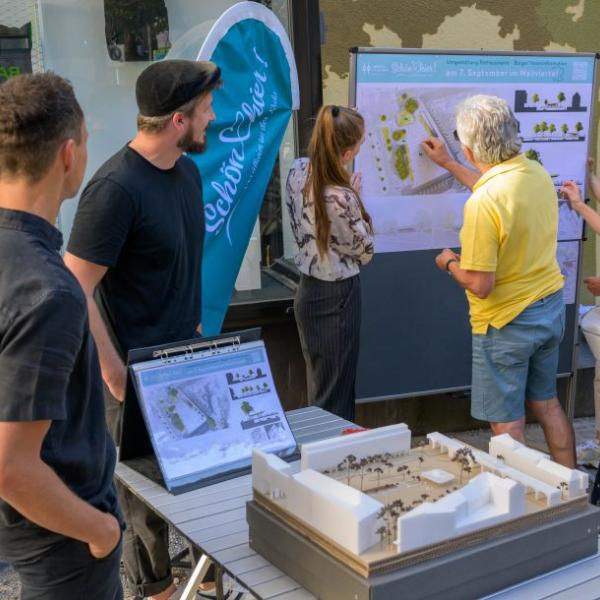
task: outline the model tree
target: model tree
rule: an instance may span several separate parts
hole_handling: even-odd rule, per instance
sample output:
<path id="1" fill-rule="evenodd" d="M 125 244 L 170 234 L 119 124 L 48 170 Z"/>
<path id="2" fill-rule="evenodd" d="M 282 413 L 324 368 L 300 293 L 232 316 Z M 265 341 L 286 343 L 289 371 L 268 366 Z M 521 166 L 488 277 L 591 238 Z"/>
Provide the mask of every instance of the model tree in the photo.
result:
<path id="1" fill-rule="evenodd" d="M 557 96 L 558 102 L 562 104 L 565 101 L 566 97 L 563 91 L 559 92 Z"/>
<path id="2" fill-rule="evenodd" d="M 564 136 L 565 135 L 566 137 L 566 133 L 567 135 L 569 129 L 567 124 L 565 123 L 563 123 L 560 128 Z"/>
<path id="3" fill-rule="evenodd" d="M 539 103 L 540 98 L 538 93 L 534 93 L 532 96 L 532 99 L 533 103 L 537 105 L 538 101 Z"/>
<path id="4" fill-rule="evenodd" d="M 363 491 L 364 477 L 365 473 L 366 473 L 369 466 L 369 459 L 365 457 L 358 462 L 358 467 L 360 471 L 359 476 L 360 474 L 360 490 Z"/>
<path id="5" fill-rule="evenodd" d="M 396 537 L 397 533 L 397 521 L 400 514 L 406 510 L 402 500 L 398 499 L 390 503 L 385 504 L 376 515 L 376 519 L 383 519 L 385 525 L 384 528 L 386 537 L 390 540 Z M 377 533 L 382 534 L 377 529 Z"/>
<path id="6" fill-rule="evenodd" d="M 472 465 L 478 464 L 476 460 L 471 449 L 467 446 L 460 448 L 456 451 L 452 460 L 454 462 L 458 462 L 461 467 L 459 477 L 459 484 L 463 485 L 462 484 L 462 478 L 464 472 L 470 473 L 472 469 Z"/>
<path id="7" fill-rule="evenodd" d="M 402 480 L 404 481 L 406 478 L 406 471 L 408 470 L 408 466 L 406 465 L 401 465 L 395 470 L 402 475 Z"/>
<path id="8" fill-rule="evenodd" d="M 383 470 L 381 467 L 377 467 L 373 469 L 373 472 L 376 473 L 377 479 L 377 487 L 381 486 L 380 485 L 380 479 L 383 474 Z"/>
<path id="9" fill-rule="evenodd" d="M 554 123 L 550 123 L 549 126 L 549 132 L 551 135 L 556 132 L 556 125 Z"/>
<path id="10" fill-rule="evenodd" d="M 561 494 L 561 500 L 565 500 L 565 494 L 568 489 L 568 483 L 565 481 L 563 481 L 556 487 L 560 490 Z"/>
<path id="11" fill-rule="evenodd" d="M 577 121 L 575 125 L 575 129 L 579 134 L 582 130 L 583 131 L 584 128 L 581 122 Z"/>
<path id="12" fill-rule="evenodd" d="M 357 460 L 356 456 L 352 454 L 346 456 L 342 462 L 338 466 L 338 470 L 345 471 L 347 481 L 347 485 L 350 485 L 350 481 L 352 476 L 353 466 Z"/>

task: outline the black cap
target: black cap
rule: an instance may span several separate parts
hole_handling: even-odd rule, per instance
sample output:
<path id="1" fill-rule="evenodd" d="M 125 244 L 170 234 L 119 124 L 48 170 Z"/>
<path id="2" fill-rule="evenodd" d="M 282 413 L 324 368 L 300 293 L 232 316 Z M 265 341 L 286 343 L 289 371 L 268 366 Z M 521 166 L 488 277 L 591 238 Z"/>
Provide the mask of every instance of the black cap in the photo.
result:
<path id="1" fill-rule="evenodd" d="M 164 60 L 152 64 L 143 71 L 139 76 L 136 83 L 136 100 L 141 115 L 150 117 L 167 115 L 203 93 L 212 90 L 220 80 L 220 70 L 217 65 L 209 61 L 171 60 Z"/>

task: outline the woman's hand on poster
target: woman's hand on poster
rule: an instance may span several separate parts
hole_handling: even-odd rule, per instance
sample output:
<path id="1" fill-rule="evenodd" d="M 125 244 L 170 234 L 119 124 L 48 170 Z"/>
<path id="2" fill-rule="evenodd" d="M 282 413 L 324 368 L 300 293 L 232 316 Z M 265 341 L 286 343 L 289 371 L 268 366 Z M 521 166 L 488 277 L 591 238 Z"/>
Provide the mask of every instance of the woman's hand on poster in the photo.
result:
<path id="1" fill-rule="evenodd" d="M 596 296 L 600 296 L 600 277 L 588 277 L 583 280 L 586 285 L 588 290 L 592 295 Z"/>
<path id="2" fill-rule="evenodd" d="M 438 138 L 430 137 L 421 142 L 421 147 L 426 156 L 435 163 L 443 168 L 447 168 L 447 165 L 452 159 L 443 141 Z"/>
<path id="3" fill-rule="evenodd" d="M 350 182 L 351 186 L 358 195 L 362 194 L 361 193 L 362 187 L 362 174 L 359 172 L 355 172 L 351 174 Z"/>
<path id="4" fill-rule="evenodd" d="M 560 190 L 561 196 L 568 201 L 570 208 L 578 212 L 585 204 L 581 196 L 579 188 L 574 181 L 565 181 Z"/>

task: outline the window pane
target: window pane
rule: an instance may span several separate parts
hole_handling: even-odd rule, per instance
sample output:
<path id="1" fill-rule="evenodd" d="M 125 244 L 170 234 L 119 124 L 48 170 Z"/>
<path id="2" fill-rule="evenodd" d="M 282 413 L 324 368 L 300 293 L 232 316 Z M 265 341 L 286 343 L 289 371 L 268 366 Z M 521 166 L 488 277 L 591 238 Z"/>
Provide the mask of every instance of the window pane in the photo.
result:
<path id="1" fill-rule="evenodd" d="M 71 81 L 84 111 L 89 131 L 87 181 L 99 166 L 135 135 L 137 110 L 134 90 L 137 77 L 149 63 L 166 57 L 195 59 L 207 34 L 218 17 L 238 0 L 35 0 L 3 0 L 0 9 L 0 78 L 4 74 L 16 73 L 17 63 L 21 72 L 35 70 L 53 70 Z M 294 128 L 290 125 L 271 181 L 251 246 L 253 258 L 244 262 L 253 272 L 249 280 L 260 283 L 260 269 L 283 255 L 290 255 L 289 238 L 282 226 L 282 216 L 287 222 L 287 216 L 281 193 L 294 151 Z M 78 199 L 66 201 L 61 209 L 59 225 L 66 240 L 70 233 Z M 262 3 L 272 8 L 289 32 L 288 0 L 267 0 Z"/>

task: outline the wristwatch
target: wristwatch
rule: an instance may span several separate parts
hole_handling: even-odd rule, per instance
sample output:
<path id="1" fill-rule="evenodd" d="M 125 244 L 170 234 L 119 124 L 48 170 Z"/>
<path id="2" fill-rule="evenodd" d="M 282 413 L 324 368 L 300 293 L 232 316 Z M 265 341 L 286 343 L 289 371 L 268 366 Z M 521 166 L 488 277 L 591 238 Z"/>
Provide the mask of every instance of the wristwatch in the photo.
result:
<path id="1" fill-rule="evenodd" d="M 459 261 L 455 258 L 451 258 L 446 262 L 445 269 L 450 276 L 451 274 L 450 270 L 449 272 L 449 267 L 451 263 L 456 262 L 458 262 Z"/>

